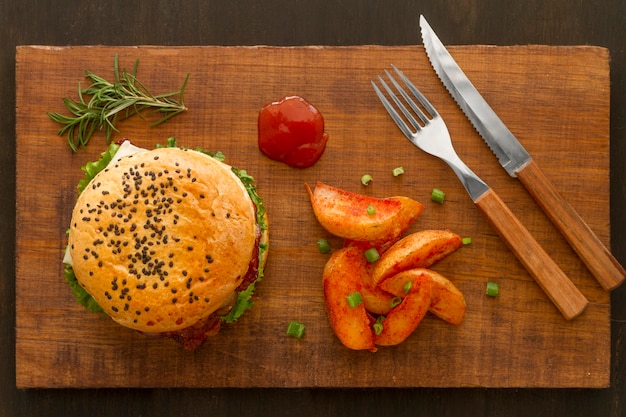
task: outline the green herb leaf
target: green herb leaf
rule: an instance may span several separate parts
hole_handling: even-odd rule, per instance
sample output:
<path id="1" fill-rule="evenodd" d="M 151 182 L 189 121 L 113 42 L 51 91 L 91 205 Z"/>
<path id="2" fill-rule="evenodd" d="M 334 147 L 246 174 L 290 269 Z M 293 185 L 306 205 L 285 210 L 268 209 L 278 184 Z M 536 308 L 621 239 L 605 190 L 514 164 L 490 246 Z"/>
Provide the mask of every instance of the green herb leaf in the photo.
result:
<path id="1" fill-rule="evenodd" d="M 136 114 L 140 116 L 143 111 L 149 109 L 164 115 L 150 126 L 155 126 L 164 122 L 175 115 L 187 110 L 184 101 L 184 93 L 189 77 L 188 73 L 179 91 L 154 96 L 136 77 L 136 71 L 139 63 L 136 59 L 132 74 L 126 71 L 119 71 L 117 54 L 114 60 L 115 83 L 111 83 L 99 76 L 87 70 L 84 75 L 91 83 L 86 89 L 82 89 L 79 81 L 78 86 L 78 102 L 64 97 L 63 102 L 72 116 L 67 116 L 57 113 L 47 113 L 50 118 L 63 126 L 58 132 L 59 136 L 67 135 L 68 144 L 75 153 L 79 147 L 85 147 L 96 130 L 104 130 L 108 143 L 114 131 L 118 131 L 115 125 L 118 119 L 124 119 Z M 85 96 L 92 96 L 88 101 Z M 178 100 L 171 97 L 178 96 Z"/>

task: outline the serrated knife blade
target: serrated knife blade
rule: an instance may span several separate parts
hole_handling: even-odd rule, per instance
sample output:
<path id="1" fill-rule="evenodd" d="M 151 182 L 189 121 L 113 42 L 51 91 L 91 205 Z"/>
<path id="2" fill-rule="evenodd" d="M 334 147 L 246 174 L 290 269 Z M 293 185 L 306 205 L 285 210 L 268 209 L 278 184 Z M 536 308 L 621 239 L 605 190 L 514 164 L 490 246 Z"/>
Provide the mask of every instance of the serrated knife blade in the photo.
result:
<path id="1" fill-rule="evenodd" d="M 553 184 L 543 173 L 531 156 L 477 90 L 450 54 L 423 16 L 419 16 L 423 43 L 429 60 L 441 81 L 475 128 L 494 153 L 508 174 L 519 179 L 531 195 L 563 235 L 590 271 L 605 290 L 611 290 L 619 286 L 624 280 L 626 272 L 622 266 L 614 257 L 580 216 L 562 196 Z"/>

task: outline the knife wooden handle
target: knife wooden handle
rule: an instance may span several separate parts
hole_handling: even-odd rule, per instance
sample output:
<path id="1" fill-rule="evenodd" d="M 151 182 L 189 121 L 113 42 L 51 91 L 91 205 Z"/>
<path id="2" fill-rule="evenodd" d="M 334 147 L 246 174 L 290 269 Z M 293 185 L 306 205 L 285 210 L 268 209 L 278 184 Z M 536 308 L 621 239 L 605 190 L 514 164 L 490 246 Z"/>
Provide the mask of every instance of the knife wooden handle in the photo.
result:
<path id="1" fill-rule="evenodd" d="M 501 236 L 509 248 L 518 258 L 566 319 L 570 320 L 581 314 L 588 305 L 588 301 L 585 297 L 533 237 L 530 233 L 493 190 L 489 189 L 475 201 L 477 207 Z"/>
<path id="2" fill-rule="evenodd" d="M 518 177 L 524 186 L 563 235 L 596 279 L 605 290 L 611 290 L 619 286 L 624 280 L 626 272 L 622 266 L 604 245 L 586 223 L 561 195 L 552 183 L 543 173 L 537 164 L 532 159 L 523 169 L 517 172 Z"/>

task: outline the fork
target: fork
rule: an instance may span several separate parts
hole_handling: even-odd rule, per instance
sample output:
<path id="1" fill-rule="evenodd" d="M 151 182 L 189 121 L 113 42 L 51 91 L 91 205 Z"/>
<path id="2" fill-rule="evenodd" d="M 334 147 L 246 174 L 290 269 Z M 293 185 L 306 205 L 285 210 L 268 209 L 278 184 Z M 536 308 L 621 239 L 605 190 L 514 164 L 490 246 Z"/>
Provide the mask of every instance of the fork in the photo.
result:
<path id="1" fill-rule="evenodd" d="M 385 74 L 395 90 L 380 75 L 377 80 L 386 92 L 386 96 L 375 82 L 371 83 L 377 95 L 395 123 L 410 142 L 427 153 L 445 161 L 455 173 L 464 186 L 474 203 L 522 264 L 566 319 L 570 320 L 581 314 L 589 302 L 554 261 L 550 257 L 498 195 L 461 160 L 454 149 L 448 129 L 443 119 L 434 107 L 400 70 L 391 65 L 395 72 L 406 88 L 401 85 L 388 70 L 384 70 Z"/>

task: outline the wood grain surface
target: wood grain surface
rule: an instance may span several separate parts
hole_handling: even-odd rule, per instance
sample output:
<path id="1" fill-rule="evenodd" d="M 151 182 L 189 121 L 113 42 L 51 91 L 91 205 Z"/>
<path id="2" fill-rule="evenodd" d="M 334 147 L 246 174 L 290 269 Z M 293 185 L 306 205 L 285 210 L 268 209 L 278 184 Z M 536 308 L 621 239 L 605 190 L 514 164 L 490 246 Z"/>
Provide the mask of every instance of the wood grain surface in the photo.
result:
<path id="1" fill-rule="evenodd" d="M 610 374 L 610 299 L 517 180 L 509 178 L 434 75 L 422 47 L 70 47 L 62 48 L 27 46 L 17 48 L 16 86 L 17 90 L 16 383 L 17 387 L 608 387 Z M 106 145 L 102 134 L 97 134 L 86 149 L 73 154 L 63 137 L 55 135 L 59 127 L 46 116 L 47 111 L 64 112 L 62 97 L 76 98 L 77 85 L 87 69 L 111 80 L 115 53 L 120 55 L 120 65 L 130 69 L 139 57 L 138 77 L 157 94 L 177 90 L 187 73 L 191 73 L 185 99 L 189 111 L 156 128 L 149 128 L 150 117 L 124 120 L 114 138 L 128 138 L 147 148 L 173 135 L 183 145 L 225 152 L 229 164 L 246 169 L 255 177 L 270 216 L 271 245 L 265 280 L 258 287 L 253 310 L 193 353 L 182 351 L 174 341 L 148 338 L 83 309 L 74 300 L 63 278 L 61 262 L 81 164 L 96 158 Z M 424 203 L 426 209 L 411 230 L 448 228 L 474 241 L 433 267 L 455 282 L 468 300 L 466 322 L 455 328 L 429 315 L 405 343 L 373 353 L 349 351 L 338 342 L 327 323 L 321 288 L 321 273 L 328 256 L 318 253 L 315 240 L 326 236 L 336 250 L 342 242 L 328 235 L 315 221 L 303 184 L 319 181 L 372 196 L 407 195 Z M 607 246 L 609 241 L 609 73 L 607 49 L 596 47 L 517 46 L 513 47 L 467 46 L 449 48 L 469 77 L 550 178 Z M 447 123 L 458 153 L 500 196 L 591 303 L 580 317 L 567 322 L 479 213 L 452 172 L 442 162 L 417 150 L 402 136 L 379 103 L 368 82 L 393 63 L 404 71 L 437 108 Z M 257 150 L 256 121 L 259 108 L 286 95 L 301 95 L 322 111 L 330 138 L 326 153 L 316 166 L 301 171 L 267 159 Z M 290 320 L 306 323 L 306 336 L 300 341 L 284 334 Z M 446 204 L 439 205 L 428 200 L 433 186 L 446 191 Z M 498 298 L 484 296 L 486 281 L 497 281 L 501 289 Z M 358 182 L 364 172 L 375 178 L 367 188 Z M 403 165 L 406 174 L 393 178 L 391 169 Z"/>

